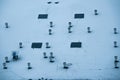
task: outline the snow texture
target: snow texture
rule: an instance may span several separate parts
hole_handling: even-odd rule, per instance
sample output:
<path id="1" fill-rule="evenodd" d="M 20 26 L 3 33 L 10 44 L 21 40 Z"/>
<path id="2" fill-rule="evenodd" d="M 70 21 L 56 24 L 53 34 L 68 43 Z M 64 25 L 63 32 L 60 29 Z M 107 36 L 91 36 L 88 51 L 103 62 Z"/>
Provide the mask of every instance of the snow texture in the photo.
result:
<path id="1" fill-rule="evenodd" d="M 50 79 L 54 79 L 56 80 L 60 79 L 81 80 L 79 79 L 88 80 L 120 80 L 120 69 L 114 69 L 114 56 L 118 56 L 118 60 L 120 60 L 120 48 L 114 48 L 113 42 L 117 40 L 117 45 L 120 46 L 120 15 L 119 17 L 120 11 L 120 1 L 118 0 L 0 0 L 0 80 L 26 80 L 31 79 L 36 80 L 42 77 Z M 48 57 L 52 51 L 55 58 L 55 62 L 50 64 L 49 59 L 43 59 L 43 52 L 46 52 Z M 31 46 L 32 42 L 42 42 L 43 44 L 42 48 L 38 49 L 32 49 Z M 71 42 L 82 42 L 82 48 L 70 48 Z M 12 51 L 17 51 L 20 59 L 17 61 L 12 61 Z M 74 13 L 84 13 L 85 15 L 84 19 L 74 19 Z M 4 70 L 2 65 L 5 61 L 4 57 L 8 56 L 10 63 L 7 64 L 8 69 Z M 48 14 L 48 19 L 38 19 L 38 14 Z M 63 69 L 63 62 L 72 63 L 69 69 Z M 71 29 L 73 33 L 68 33 L 68 22 L 72 22 L 73 27 Z M 28 70 L 27 65 L 28 61 L 31 63 L 32 69 Z M 47 50 L 45 44 L 47 41 L 51 47 Z M 23 42 L 23 47 L 21 50 L 19 47 L 19 42 Z M 92 33 L 87 33 L 87 27 L 91 28 Z M 5 28 L 5 22 L 8 22 L 10 28 Z M 113 28 L 117 28 L 118 34 L 114 34 Z M 52 29 L 52 35 L 48 35 L 48 29 Z M 50 28 L 49 22 L 53 21 L 53 28 Z M 99 15 L 94 15 L 94 10 L 97 9 Z M 59 3 L 55 4 L 56 1 L 59 1 Z M 120 67 L 120 63 L 118 63 L 118 67 Z M 53 3 L 48 4 L 49 1 Z"/>

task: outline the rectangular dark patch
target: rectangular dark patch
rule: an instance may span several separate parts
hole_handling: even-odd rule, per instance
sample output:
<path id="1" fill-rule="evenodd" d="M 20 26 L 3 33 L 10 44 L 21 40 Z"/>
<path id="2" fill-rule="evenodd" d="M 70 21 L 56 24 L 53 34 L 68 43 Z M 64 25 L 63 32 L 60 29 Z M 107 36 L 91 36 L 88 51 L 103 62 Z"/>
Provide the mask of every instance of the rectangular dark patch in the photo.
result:
<path id="1" fill-rule="evenodd" d="M 76 19 L 83 19 L 84 18 L 84 14 L 82 13 L 80 14 L 75 14 L 74 17 Z"/>
<path id="2" fill-rule="evenodd" d="M 70 47 L 73 48 L 81 48 L 82 47 L 82 43 L 80 42 L 72 42 Z"/>
<path id="3" fill-rule="evenodd" d="M 38 19 L 47 19 L 48 18 L 48 14 L 39 14 L 38 17 Z"/>
<path id="4" fill-rule="evenodd" d="M 32 43 L 31 48 L 34 48 L 32 49 L 37 48 L 42 48 L 42 43 L 38 42 L 36 43 Z"/>

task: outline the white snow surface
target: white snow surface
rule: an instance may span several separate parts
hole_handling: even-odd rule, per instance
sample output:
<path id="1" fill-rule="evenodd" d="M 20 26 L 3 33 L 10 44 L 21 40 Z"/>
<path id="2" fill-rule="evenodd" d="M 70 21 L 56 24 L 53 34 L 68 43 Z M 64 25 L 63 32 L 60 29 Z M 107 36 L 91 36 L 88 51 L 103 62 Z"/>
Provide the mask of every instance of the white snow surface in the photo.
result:
<path id="1" fill-rule="evenodd" d="M 113 28 L 116 27 L 120 33 L 120 7 L 119 9 L 120 0 L 0 0 L 0 80 L 27 80 L 30 78 L 36 80 L 42 77 L 50 79 L 80 79 L 103 80 L 120 80 L 120 69 L 114 69 L 114 56 L 118 56 L 119 61 L 120 59 L 120 48 L 113 48 L 113 42 L 116 41 L 118 42 L 118 46 L 120 46 L 120 34 L 113 34 Z M 55 62 L 50 64 L 49 59 L 43 59 L 43 52 L 47 52 L 48 57 L 50 52 L 53 52 L 55 57 Z M 43 44 L 42 49 L 32 49 L 31 46 L 32 42 L 42 42 Z M 82 42 L 82 48 L 70 48 L 71 42 L 78 42 Z M 18 51 L 20 60 L 16 61 L 12 61 L 12 51 Z M 85 19 L 74 19 L 74 13 L 85 13 Z M 2 65 L 5 61 L 4 57 L 9 56 L 10 63 L 7 64 L 8 69 L 4 70 Z M 53 35 L 48 35 L 48 30 L 50 29 L 49 24 L 50 21 L 53 21 L 54 26 L 52 29 Z M 73 31 L 70 35 L 67 30 L 68 26 L 68 22 L 72 22 L 73 27 L 72 30 Z M 37 19 L 38 14 L 48 14 L 48 19 Z M 73 63 L 72 64 L 68 69 L 63 69 L 63 62 Z M 45 45 L 46 41 L 50 43 L 51 47 L 50 49 L 45 49 Z M 32 69 L 30 70 L 27 69 L 27 63 L 29 62 L 31 63 Z M 24 46 L 23 49 L 19 49 L 19 42 L 22 42 Z M 88 34 L 87 31 L 87 27 L 91 27 L 92 33 Z M 94 9 L 98 10 L 99 15 L 95 16 L 94 13 Z M 10 28 L 6 29 L 5 26 L 5 22 L 9 23 Z M 59 4 L 53 4 L 57 1 L 59 1 Z M 52 2 L 51 4 L 47 4 L 48 1 Z M 120 63 L 118 63 L 119 68 L 120 67 Z"/>

